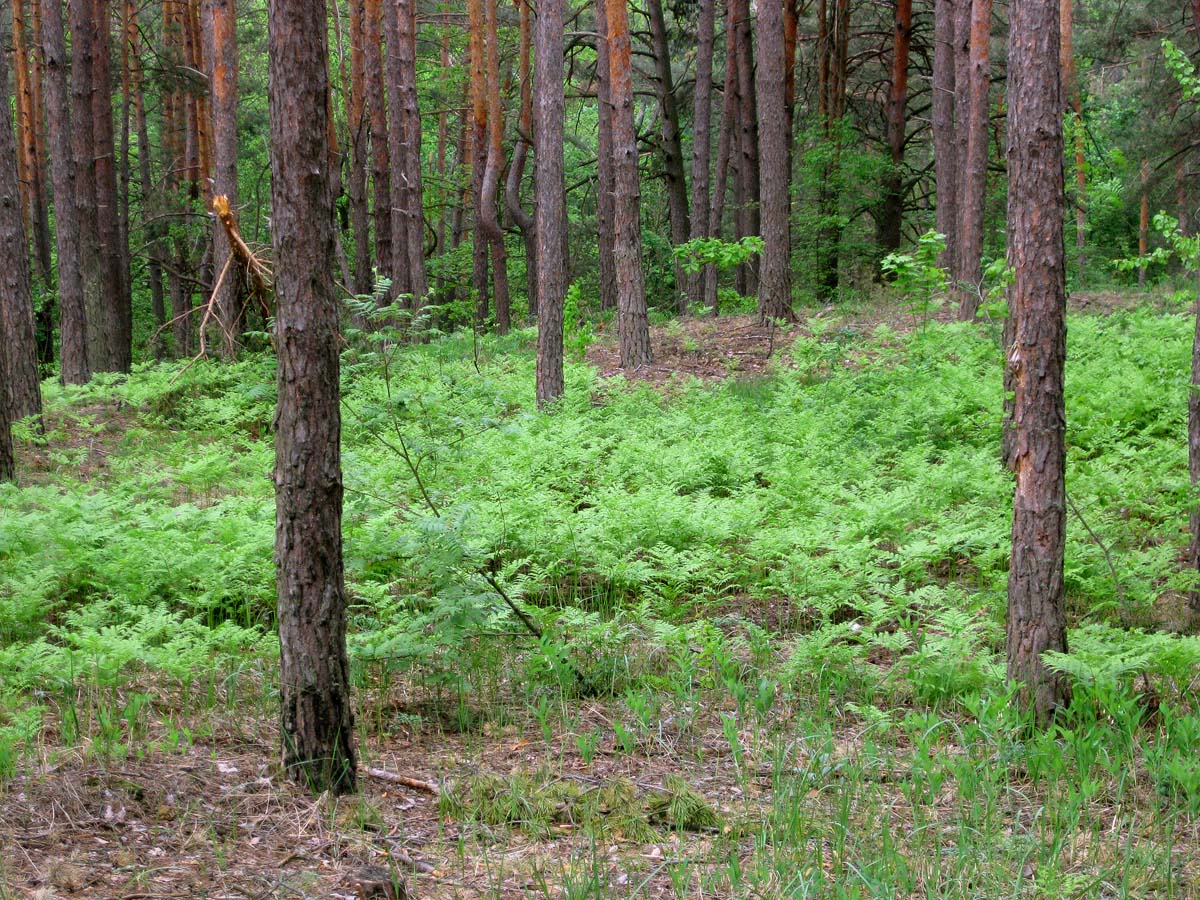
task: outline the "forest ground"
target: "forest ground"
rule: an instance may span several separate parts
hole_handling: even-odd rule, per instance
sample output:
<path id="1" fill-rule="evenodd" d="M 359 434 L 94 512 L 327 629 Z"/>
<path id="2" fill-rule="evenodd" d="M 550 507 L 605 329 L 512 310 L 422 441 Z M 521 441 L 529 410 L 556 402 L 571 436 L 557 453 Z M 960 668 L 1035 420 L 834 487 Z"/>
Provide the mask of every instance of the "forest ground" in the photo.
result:
<path id="1" fill-rule="evenodd" d="M 261 476 L 270 454 L 264 420 L 270 399 L 206 366 L 180 385 L 156 368 L 126 381 L 51 397 L 47 438 L 24 441 L 20 493 L 0 543 L 10 562 L 0 644 L 0 775 L 0 898 L 247 898 L 387 896 L 392 872 L 418 897 L 1081 897 L 1200 897 L 1200 722 L 1194 703 L 1200 643 L 1186 636 L 1176 566 L 1186 494 L 1177 390 L 1164 390 L 1163 372 L 1185 381 L 1190 326 L 1184 313 L 1113 293 L 1075 299 L 1072 485 L 1088 525 L 1072 521 L 1071 607 L 1078 699 L 1068 719 L 1043 736 L 1027 732 L 1008 704 L 1000 659 L 1006 479 L 994 463 L 994 341 L 985 328 L 913 321 L 906 310 L 816 313 L 775 334 L 742 317 L 669 323 L 656 329 L 650 394 L 620 386 L 603 333 L 568 381 L 579 402 L 555 414 L 557 435 L 514 413 L 527 386 L 529 335 L 484 347 L 488 390 L 465 387 L 479 361 L 462 341 L 415 351 L 403 403 L 421 409 L 431 488 L 445 503 L 486 507 L 485 526 L 436 535 L 460 577 L 428 588 L 451 606 L 482 602 L 465 584 L 476 553 L 512 555 L 507 577 L 593 682 L 584 690 L 554 648 L 516 634 L 503 614 L 465 630 L 457 619 L 422 618 L 394 599 L 431 574 L 397 566 L 385 545 L 415 514 L 375 509 L 374 498 L 405 476 L 394 460 L 368 458 L 370 388 L 357 386 L 348 397 L 347 519 L 359 744 L 366 769 L 358 798 L 311 800 L 280 773 L 269 612 L 270 493 Z M 556 523 L 595 518 L 613 515 L 570 535 L 587 546 L 564 572 Z M 459 439 L 486 415 L 531 431 L 489 431 L 466 452 Z M 460 495 L 472 472 L 496 493 Z M 486 536 L 507 515 L 513 532 L 498 543 Z M 422 643 L 433 627 L 450 628 L 451 641 Z M 367 384 L 371 359 L 347 364 Z M 605 444 L 602 457 L 584 456 L 591 437 Z"/>

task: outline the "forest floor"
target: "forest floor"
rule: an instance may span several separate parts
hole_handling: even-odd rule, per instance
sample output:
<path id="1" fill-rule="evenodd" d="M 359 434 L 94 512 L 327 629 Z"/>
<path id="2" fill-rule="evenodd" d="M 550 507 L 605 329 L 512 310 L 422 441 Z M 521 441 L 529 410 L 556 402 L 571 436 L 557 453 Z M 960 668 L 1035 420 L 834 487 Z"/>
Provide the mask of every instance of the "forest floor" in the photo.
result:
<path id="1" fill-rule="evenodd" d="M 488 349 L 495 394 L 463 394 L 474 367 L 469 346 L 417 349 L 411 380 L 447 391 L 451 433 L 427 474 L 440 497 L 473 480 L 496 494 L 485 522 L 511 516 L 526 597 L 583 671 L 605 673 L 600 693 L 583 690 L 546 650 L 500 622 L 431 649 L 393 641 L 394 595 L 415 576 L 370 543 L 377 527 L 386 546 L 410 519 L 366 505 L 403 475 L 374 459 L 348 416 L 347 515 L 358 741 L 363 769 L 358 797 L 311 799 L 279 770 L 275 650 L 261 610 L 233 625 L 213 608 L 243 594 L 270 608 L 269 398 L 242 384 L 261 372 L 199 367 L 186 385 L 154 370 L 123 383 L 50 398 L 46 438 L 22 443 L 22 490 L 0 495 L 14 515 L 0 530 L 1 577 L 0 676 L 0 898 L 111 900 L 392 897 L 394 878 L 418 898 L 1200 898 L 1200 718 L 1194 706 L 1200 644 L 1154 612 L 1182 597 L 1173 578 L 1182 510 L 1178 412 L 1164 396 L 1161 372 L 1185 368 L 1191 324 L 1158 311 L 1136 312 L 1125 296 L 1087 295 L 1072 302 L 1083 313 L 1120 313 L 1109 323 L 1077 320 L 1073 486 L 1090 528 L 1071 527 L 1070 588 L 1079 684 L 1070 717 L 1050 733 L 1030 734 L 1010 705 L 1000 655 L 1006 480 L 992 462 L 993 338 L 970 339 L 962 326 L 922 325 L 901 309 L 807 315 L 794 328 L 772 333 L 747 316 L 673 323 L 655 329 L 656 366 L 635 375 L 667 392 L 623 392 L 576 368 L 571 385 L 590 400 L 522 442 L 492 430 L 458 458 L 460 420 L 489 415 L 526 391 L 528 340 Z M 564 574 L 552 566 L 569 551 L 546 522 L 576 522 L 568 538 L 618 548 Z M 613 352 L 602 335 L 586 357 L 601 379 L 613 373 Z M 452 604 L 471 599 L 447 583 L 435 589 Z M 434 627 L 418 616 L 406 642 Z M 577 457 L 594 437 L 605 455 Z M 1121 568 L 1116 598 L 1106 554 Z"/>

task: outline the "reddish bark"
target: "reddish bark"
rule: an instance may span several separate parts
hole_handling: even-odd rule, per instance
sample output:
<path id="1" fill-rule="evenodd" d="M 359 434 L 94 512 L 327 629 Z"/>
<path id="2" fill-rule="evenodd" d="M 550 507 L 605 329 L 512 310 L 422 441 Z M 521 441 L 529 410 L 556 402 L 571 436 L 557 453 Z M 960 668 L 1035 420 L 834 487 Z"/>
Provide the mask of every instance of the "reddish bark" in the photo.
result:
<path id="1" fill-rule="evenodd" d="M 882 206 L 878 228 L 878 235 L 881 250 L 891 252 L 897 250 L 901 243 L 904 207 L 904 189 L 902 171 L 906 140 L 906 116 L 909 60 L 912 31 L 912 0 L 896 0 L 893 35 L 893 52 L 888 107 L 888 142 L 892 164 L 884 177 Z"/>
<path id="2" fill-rule="evenodd" d="M 346 113 L 349 136 L 350 164 L 348 187 L 349 215 L 354 237 L 355 257 L 353 289 L 357 295 L 370 295 L 373 285 L 371 266 L 371 246 L 367 190 L 368 170 L 370 165 L 369 144 L 369 125 L 366 113 L 366 79 L 365 0 L 349 0 L 350 85 L 346 94 L 347 108 Z"/>

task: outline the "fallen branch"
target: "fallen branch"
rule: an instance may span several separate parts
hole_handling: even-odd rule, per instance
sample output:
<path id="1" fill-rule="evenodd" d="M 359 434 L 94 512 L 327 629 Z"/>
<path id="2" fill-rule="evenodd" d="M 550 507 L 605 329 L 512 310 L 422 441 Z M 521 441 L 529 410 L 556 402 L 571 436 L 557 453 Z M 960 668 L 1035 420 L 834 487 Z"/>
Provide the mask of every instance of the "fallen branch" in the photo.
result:
<path id="1" fill-rule="evenodd" d="M 437 784 L 391 772 L 383 769 L 368 767 L 364 767 L 361 771 L 368 776 L 383 781 L 404 786 L 416 790 L 436 796 L 440 795 L 440 788 Z"/>

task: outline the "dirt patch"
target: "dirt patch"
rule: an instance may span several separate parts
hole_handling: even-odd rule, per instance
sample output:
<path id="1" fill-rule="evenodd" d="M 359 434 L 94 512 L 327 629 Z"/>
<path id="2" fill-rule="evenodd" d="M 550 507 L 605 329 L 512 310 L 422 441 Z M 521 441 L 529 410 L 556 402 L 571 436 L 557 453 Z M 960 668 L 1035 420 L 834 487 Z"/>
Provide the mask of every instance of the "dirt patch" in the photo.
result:
<path id="1" fill-rule="evenodd" d="M 73 477 L 85 482 L 105 477 L 108 471 L 108 461 L 125 439 L 127 434 L 137 423 L 136 410 L 124 404 L 102 403 L 71 407 L 60 411 L 47 412 L 44 417 L 44 433 L 24 442 L 18 453 L 18 481 L 24 484 L 44 484 L 55 480 L 67 468 Z"/>

